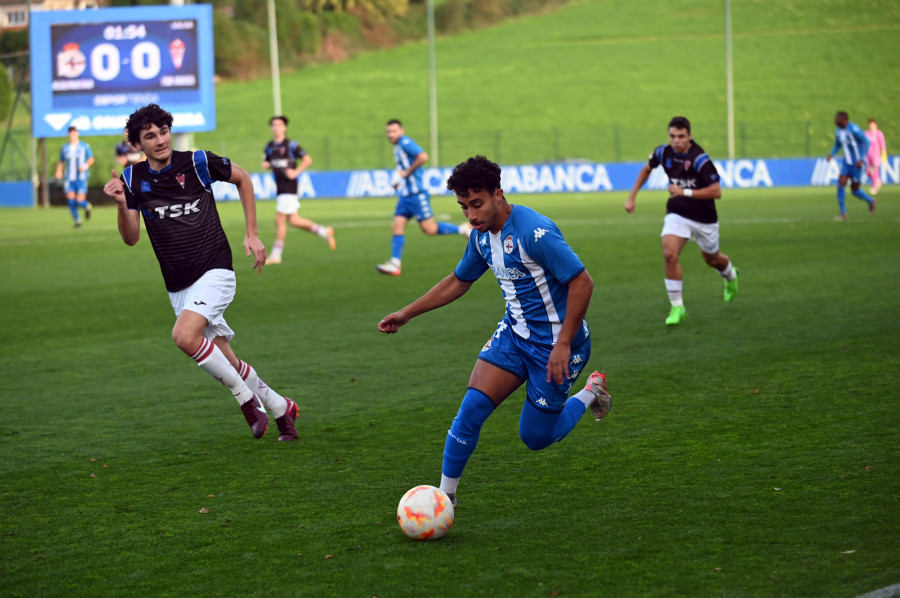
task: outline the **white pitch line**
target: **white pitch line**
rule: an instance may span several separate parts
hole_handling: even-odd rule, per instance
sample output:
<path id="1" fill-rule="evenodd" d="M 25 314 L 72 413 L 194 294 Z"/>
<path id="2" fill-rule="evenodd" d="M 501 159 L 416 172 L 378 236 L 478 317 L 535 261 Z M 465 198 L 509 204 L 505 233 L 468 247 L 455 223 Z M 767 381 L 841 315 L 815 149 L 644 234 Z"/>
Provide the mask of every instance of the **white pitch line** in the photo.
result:
<path id="1" fill-rule="evenodd" d="M 856 597 L 857 598 L 893 598 L 900 595 L 900 583 L 878 589 Z"/>

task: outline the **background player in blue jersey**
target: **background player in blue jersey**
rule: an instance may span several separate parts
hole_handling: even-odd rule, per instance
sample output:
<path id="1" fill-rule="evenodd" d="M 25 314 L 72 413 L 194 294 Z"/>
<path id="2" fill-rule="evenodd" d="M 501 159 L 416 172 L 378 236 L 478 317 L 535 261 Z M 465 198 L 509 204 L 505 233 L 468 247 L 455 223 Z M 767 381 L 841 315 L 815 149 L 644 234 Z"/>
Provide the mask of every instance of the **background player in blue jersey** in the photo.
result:
<path id="1" fill-rule="evenodd" d="M 715 201 L 721 197 L 721 187 L 716 167 L 706 152 L 692 139 L 690 122 L 687 118 L 678 116 L 671 119 L 668 126 L 669 145 L 659 145 L 651 154 L 647 163 L 642 167 L 624 206 L 628 213 L 633 213 L 637 194 L 655 168 L 662 166 L 669 179 L 668 189 L 670 196 L 667 202 L 663 229 L 661 235 L 665 269 L 665 284 L 671 307 L 664 324 L 669 326 L 679 324 L 686 315 L 683 299 L 683 282 L 680 255 L 686 243 L 691 239 L 698 244 L 705 262 L 716 270 L 724 280 L 724 300 L 729 303 L 736 297 L 738 289 L 738 271 L 732 264 L 728 256 L 719 250 L 719 226 Z"/>
<path id="2" fill-rule="evenodd" d="M 837 196 L 840 212 L 836 219 L 841 220 L 847 220 L 845 200 L 847 181 L 851 180 L 851 191 L 854 196 L 868 203 L 870 214 L 876 210 L 876 201 L 861 189 L 862 176 L 865 158 L 869 147 L 869 142 L 864 132 L 855 124 L 849 121 L 848 112 L 841 111 L 836 114 L 834 122 L 836 126 L 834 146 L 826 158 L 830 161 L 839 151 L 843 150 L 843 158 L 837 186 Z"/>
<path id="3" fill-rule="evenodd" d="M 276 217 L 276 233 L 272 252 L 267 260 L 267 264 L 281 264 L 288 222 L 294 227 L 302 229 L 317 235 L 327 242 L 332 251 L 337 247 L 333 228 L 322 226 L 308 219 L 300 217 L 297 213 L 300 207 L 298 192 L 298 178 L 312 163 L 312 157 L 296 142 L 285 137 L 289 120 L 284 115 L 271 117 L 269 123 L 273 139 L 264 147 L 263 169 L 272 169 L 275 180 L 277 196 Z"/>
<path id="4" fill-rule="evenodd" d="M 175 345 L 214 378 L 231 390 L 255 438 L 260 438 L 266 433 L 269 421 L 266 408 L 275 416 L 281 441 L 295 440 L 298 436 L 295 426 L 298 408 L 295 402 L 280 395 L 260 379 L 254 368 L 236 356 L 230 345 L 234 332 L 225 320 L 224 312 L 233 299 L 236 287 L 230 246 L 220 221 L 212 188 L 213 181 L 227 181 L 236 185 L 245 216 L 244 250 L 254 258 L 253 268 L 260 272 L 265 262 L 266 252 L 257 232 L 255 199 L 252 181 L 244 169 L 225 158 L 206 151 L 173 151 L 171 145 L 173 116 L 155 104 L 149 104 L 131 114 L 126 124 L 129 140 L 145 153 L 147 160 L 125 168 L 120 178 L 114 170 L 103 191 L 117 203 L 117 223 L 122 240 L 131 247 L 140 240 L 141 217 L 159 263 L 176 319 L 171 335 Z"/>
<path id="5" fill-rule="evenodd" d="M 444 222 L 436 222 L 433 216 L 429 195 L 423 183 L 422 167 L 429 157 L 410 137 L 405 135 L 402 124 L 399 120 L 393 119 L 386 124 L 386 136 L 394 146 L 394 157 L 397 167 L 393 185 L 399 196 L 392 225 L 392 256 L 390 260 L 376 266 L 379 272 L 396 276 L 401 275 L 401 262 L 405 239 L 405 228 L 410 218 L 415 217 L 423 231 L 428 235 L 441 235 L 458 234 L 468 237 L 472 227 L 466 223 L 457 226 Z"/>
<path id="6" fill-rule="evenodd" d="M 63 187 L 74 222 L 76 228 L 80 227 L 82 223 L 78 209 L 79 207 L 84 209 L 86 219 L 90 219 L 92 206 L 86 198 L 90 167 L 95 161 L 90 147 L 86 142 L 79 140 L 79 133 L 77 127 L 71 126 L 68 129 L 68 143 L 61 148 L 59 162 L 56 171 L 56 178 L 63 180 Z"/>
<path id="7" fill-rule="evenodd" d="M 499 166 L 481 155 L 457 165 L 447 183 L 474 229 L 463 257 L 453 272 L 415 302 L 385 317 L 378 325 L 380 331 L 392 334 L 414 317 L 447 304 L 462 296 L 488 268 L 497 278 L 506 301 L 506 314 L 480 353 L 469 380 L 468 388 L 445 442 L 441 487 L 456 505 L 457 485 L 467 461 L 474 450 L 483 424 L 496 407 L 525 382 L 526 398 L 520 417 L 520 437 L 531 450 L 539 450 L 563 439 L 574 427 L 589 406 L 598 421 L 607 415 L 611 405 L 604 374 L 593 372 L 585 389 L 568 398 L 568 393 L 590 357 L 591 344 L 585 316 L 593 289 L 591 277 L 552 221 L 528 207 L 508 203 L 500 186 L 501 174 Z"/>

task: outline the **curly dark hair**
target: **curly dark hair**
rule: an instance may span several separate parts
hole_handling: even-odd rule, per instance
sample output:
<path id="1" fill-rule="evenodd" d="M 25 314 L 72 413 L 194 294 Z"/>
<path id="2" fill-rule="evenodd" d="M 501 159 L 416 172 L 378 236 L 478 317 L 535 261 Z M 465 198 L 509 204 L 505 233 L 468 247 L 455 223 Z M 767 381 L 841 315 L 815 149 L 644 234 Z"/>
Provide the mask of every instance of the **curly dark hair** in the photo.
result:
<path id="1" fill-rule="evenodd" d="M 173 122 L 173 116 L 156 104 L 151 103 L 137 110 L 130 115 L 127 121 L 125 128 L 127 132 L 128 141 L 133 144 L 140 143 L 140 135 L 142 131 L 148 129 L 151 125 L 155 125 L 160 128 L 167 127 L 171 130 Z"/>
<path id="2" fill-rule="evenodd" d="M 501 170 L 498 165 L 482 155 L 477 155 L 458 165 L 453 169 L 447 183 L 447 189 L 454 192 L 458 197 L 468 198 L 471 191 L 477 192 L 485 190 L 492 194 L 501 187 Z"/>

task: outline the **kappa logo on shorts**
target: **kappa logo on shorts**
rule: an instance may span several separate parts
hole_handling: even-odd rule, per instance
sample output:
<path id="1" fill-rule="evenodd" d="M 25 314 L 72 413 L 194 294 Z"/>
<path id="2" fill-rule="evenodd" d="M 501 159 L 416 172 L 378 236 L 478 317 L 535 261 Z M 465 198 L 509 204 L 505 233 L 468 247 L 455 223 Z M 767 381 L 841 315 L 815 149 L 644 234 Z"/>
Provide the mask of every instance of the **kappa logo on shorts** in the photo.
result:
<path id="1" fill-rule="evenodd" d="M 540 398 L 536 400 L 535 403 L 544 407 L 548 407 L 549 405 L 547 401 L 542 397 L 540 397 Z"/>
<path id="2" fill-rule="evenodd" d="M 508 235 L 504 240 L 503 245 L 504 252 L 507 254 L 511 254 L 514 249 L 514 243 L 512 235 Z"/>
<path id="3" fill-rule="evenodd" d="M 200 301 L 193 301 L 194 305 L 207 305 L 206 302 Z"/>

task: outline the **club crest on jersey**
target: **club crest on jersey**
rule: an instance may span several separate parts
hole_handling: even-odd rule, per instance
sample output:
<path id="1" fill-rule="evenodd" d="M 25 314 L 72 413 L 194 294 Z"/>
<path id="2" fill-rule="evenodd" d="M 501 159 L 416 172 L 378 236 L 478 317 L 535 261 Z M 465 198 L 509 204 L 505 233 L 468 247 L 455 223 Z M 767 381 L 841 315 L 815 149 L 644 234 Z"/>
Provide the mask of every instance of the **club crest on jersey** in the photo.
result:
<path id="1" fill-rule="evenodd" d="M 141 183 L 141 191 L 144 192 L 151 192 L 151 189 L 150 182 L 146 180 L 142 180 Z"/>
<path id="2" fill-rule="evenodd" d="M 514 249 L 514 243 L 512 235 L 508 235 L 504 240 L 503 245 L 504 252 L 507 254 L 511 254 Z"/>
<path id="3" fill-rule="evenodd" d="M 177 174 L 175 178 L 180 185 L 183 190 L 185 187 L 185 176 L 182 172 L 182 174 Z"/>
<path id="4" fill-rule="evenodd" d="M 685 170 L 686 170 L 690 169 L 691 163 L 691 161 L 690 160 L 686 160 L 684 164 L 684 166 Z"/>

